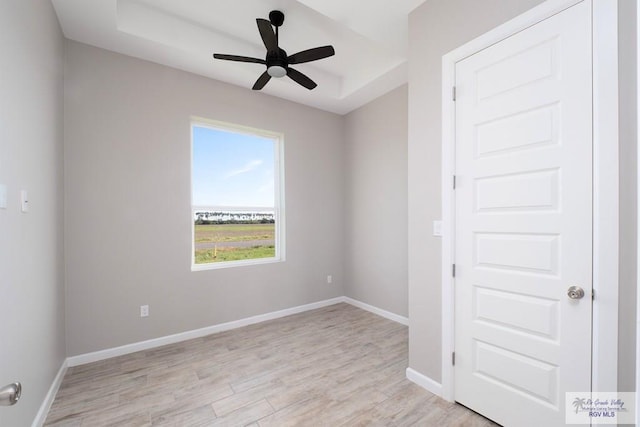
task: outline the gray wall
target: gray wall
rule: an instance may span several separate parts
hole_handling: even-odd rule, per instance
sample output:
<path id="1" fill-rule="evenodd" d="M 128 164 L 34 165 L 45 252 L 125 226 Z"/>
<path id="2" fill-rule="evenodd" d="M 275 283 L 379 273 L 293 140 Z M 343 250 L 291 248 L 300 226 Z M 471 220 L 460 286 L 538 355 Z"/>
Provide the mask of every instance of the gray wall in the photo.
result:
<path id="1" fill-rule="evenodd" d="M 436 381 L 441 382 L 441 238 L 432 236 L 432 221 L 441 219 L 441 73 L 443 55 L 538 4 L 542 0 L 428 0 L 410 14 L 409 21 L 409 85 L 408 188 L 409 230 L 408 251 L 409 315 L 410 319 L 409 338 L 409 367 Z"/>
<path id="2" fill-rule="evenodd" d="M 345 291 L 347 296 L 402 316 L 407 316 L 407 144 L 407 84 L 346 115 L 346 160 L 345 241 Z"/>
<path id="3" fill-rule="evenodd" d="M 13 408 L 0 407 L 0 425 L 9 427 L 30 425 L 65 357 L 64 313 L 62 152 L 63 146 L 63 38 L 50 2 L 38 0 L 6 0 L 0 2 L 0 51 L 2 55 L 0 70 L 0 184 L 6 184 L 8 191 L 8 209 L 0 209 L 0 310 L 2 322 L 0 329 L 0 386 L 20 380 L 24 386 L 23 399 Z M 19 194 L 21 188 L 29 191 L 30 213 L 20 214 Z"/>
<path id="4" fill-rule="evenodd" d="M 619 2 L 619 101 L 620 161 L 620 236 L 619 253 L 620 257 L 619 288 L 619 328 L 618 335 L 619 343 L 618 390 L 623 391 L 635 391 L 636 325 L 637 263 L 637 138 L 637 114 L 636 89 L 637 85 L 636 48 L 636 2 L 623 0 Z"/>
<path id="5" fill-rule="evenodd" d="M 65 179 L 68 355 L 71 356 L 199 328 L 343 295 L 343 222 L 344 182 L 343 149 L 344 121 L 342 117 L 176 70 L 67 40 L 65 74 Z M 190 119 L 192 115 L 285 133 L 286 262 L 197 272 L 191 272 L 190 155 Z M 150 318 L 139 318 L 139 305 L 150 304 Z M 333 274 L 333 284 L 326 284 L 326 275 Z"/>

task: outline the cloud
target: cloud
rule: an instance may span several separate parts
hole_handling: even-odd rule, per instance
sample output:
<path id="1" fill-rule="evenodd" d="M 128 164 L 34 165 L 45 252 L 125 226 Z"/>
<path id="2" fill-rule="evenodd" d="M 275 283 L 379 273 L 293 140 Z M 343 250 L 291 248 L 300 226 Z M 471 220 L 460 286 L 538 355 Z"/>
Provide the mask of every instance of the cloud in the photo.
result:
<path id="1" fill-rule="evenodd" d="M 226 174 L 224 178 L 226 179 L 249 172 L 255 169 L 262 164 L 263 164 L 263 160 L 252 160 L 240 168 L 233 170 Z"/>

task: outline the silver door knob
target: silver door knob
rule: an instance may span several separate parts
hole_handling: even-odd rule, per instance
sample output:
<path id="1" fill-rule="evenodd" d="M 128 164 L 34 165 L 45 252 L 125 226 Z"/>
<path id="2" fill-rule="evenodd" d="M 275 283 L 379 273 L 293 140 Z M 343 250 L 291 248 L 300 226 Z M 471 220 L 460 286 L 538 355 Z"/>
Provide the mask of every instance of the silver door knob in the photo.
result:
<path id="1" fill-rule="evenodd" d="M 576 286 L 572 286 L 568 288 L 567 295 L 572 299 L 579 299 L 583 298 L 585 294 L 583 289 L 580 287 Z"/>
<path id="2" fill-rule="evenodd" d="M 0 406 L 11 406 L 17 403 L 21 396 L 22 388 L 21 384 L 17 381 L 16 383 L 10 384 L 4 387 L 0 388 Z"/>

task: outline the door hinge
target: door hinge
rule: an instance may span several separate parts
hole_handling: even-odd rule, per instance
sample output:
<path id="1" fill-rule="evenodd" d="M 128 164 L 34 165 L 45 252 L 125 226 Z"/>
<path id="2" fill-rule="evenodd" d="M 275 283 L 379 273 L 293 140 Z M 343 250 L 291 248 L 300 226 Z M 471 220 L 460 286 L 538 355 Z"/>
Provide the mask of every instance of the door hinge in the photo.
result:
<path id="1" fill-rule="evenodd" d="M 456 99 L 456 86 L 453 86 L 452 89 L 452 99 L 455 103 Z"/>
<path id="2" fill-rule="evenodd" d="M 452 352 L 452 365 L 455 366 L 455 352 Z"/>
<path id="3" fill-rule="evenodd" d="M 453 175 L 453 188 L 455 191 L 456 187 L 456 175 Z"/>
<path id="4" fill-rule="evenodd" d="M 596 300 L 595 299 L 595 291 L 593 288 L 591 291 L 592 301 Z"/>
<path id="5" fill-rule="evenodd" d="M 456 273 L 456 265 L 454 264 L 452 264 L 452 277 L 454 277 L 455 279 Z"/>

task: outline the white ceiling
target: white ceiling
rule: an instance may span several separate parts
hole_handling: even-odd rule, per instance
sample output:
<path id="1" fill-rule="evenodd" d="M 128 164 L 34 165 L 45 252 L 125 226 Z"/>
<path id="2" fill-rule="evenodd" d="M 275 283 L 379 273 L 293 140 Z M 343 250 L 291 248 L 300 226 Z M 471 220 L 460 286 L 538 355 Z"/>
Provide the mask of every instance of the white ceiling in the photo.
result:
<path id="1" fill-rule="evenodd" d="M 264 65 L 215 60 L 211 57 L 214 52 L 264 58 L 266 53 L 255 23 L 257 17 L 268 19 L 269 12 L 276 9 L 285 12 L 285 23 L 280 29 L 280 46 L 289 54 L 315 47 L 330 44 L 335 47 L 336 55 L 326 59 L 292 67 L 306 74 L 319 85 L 315 90 L 309 91 L 287 78 L 271 80 L 262 91 L 268 94 L 340 114 L 346 113 L 407 82 L 407 15 L 425 0 L 281 0 L 52 0 L 65 36 L 73 40 L 191 72 L 249 89 L 264 70 Z"/>

